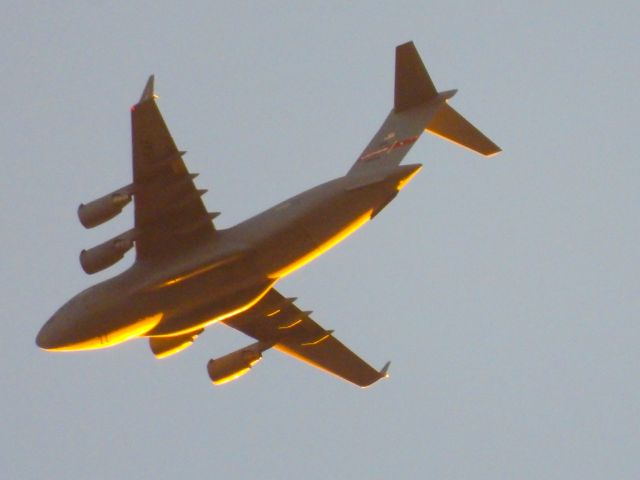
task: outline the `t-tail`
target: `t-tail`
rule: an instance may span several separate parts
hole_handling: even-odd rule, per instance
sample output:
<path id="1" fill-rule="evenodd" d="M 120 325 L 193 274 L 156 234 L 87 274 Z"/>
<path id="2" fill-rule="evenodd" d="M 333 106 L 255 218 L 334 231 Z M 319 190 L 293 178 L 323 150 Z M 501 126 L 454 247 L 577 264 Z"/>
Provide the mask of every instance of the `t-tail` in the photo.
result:
<path id="1" fill-rule="evenodd" d="M 411 147 L 425 130 L 433 134 L 486 156 L 492 156 L 501 151 L 499 147 L 449 105 L 447 101 L 455 94 L 456 90 L 438 92 L 433 83 L 413 43 L 409 42 L 396 47 L 394 106 L 380 129 L 349 171 L 349 175 L 367 173 L 381 169 L 385 170 L 399 165 Z"/>

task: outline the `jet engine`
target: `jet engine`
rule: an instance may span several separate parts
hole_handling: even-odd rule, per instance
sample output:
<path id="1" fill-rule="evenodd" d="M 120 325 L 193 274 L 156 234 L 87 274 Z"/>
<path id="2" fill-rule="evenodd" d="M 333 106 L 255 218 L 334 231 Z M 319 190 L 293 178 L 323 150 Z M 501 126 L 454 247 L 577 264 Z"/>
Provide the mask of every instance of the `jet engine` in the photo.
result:
<path id="1" fill-rule="evenodd" d="M 210 359 L 207 365 L 207 370 L 212 383 L 216 385 L 221 385 L 236 379 L 245 374 L 262 358 L 262 352 L 271 346 L 264 345 L 261 341 L 254 344 L 231 353 L 217 359 Z"/>
<path id="2" fill-rule="evenodd" d="M 88 274 L 92 274 L 103 270 L 111 266 L 124 257 L 122 256 L 133 247 L 135 238 L 135 230 L 130 230 L 99 245 L 92 248 L 80 251 L 80 263 L 84 271 Z"/>
<path id="3" fill-rule="evenodd" d="M 85 228 L 92 228 L 101 224 L 111 219 L 123 211 L 121 210 L 131 201 L 132 191 L 132 186 L 127 186 L 86 204 L 81 204 L 78 208 L 78 216 L 81 223 Z"/>

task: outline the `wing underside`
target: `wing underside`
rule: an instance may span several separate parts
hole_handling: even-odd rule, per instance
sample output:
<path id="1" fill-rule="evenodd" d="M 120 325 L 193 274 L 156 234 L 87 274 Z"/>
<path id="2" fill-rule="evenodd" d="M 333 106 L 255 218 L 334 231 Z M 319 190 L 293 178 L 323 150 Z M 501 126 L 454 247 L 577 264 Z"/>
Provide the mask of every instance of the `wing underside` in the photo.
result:
<path id="1" fill-rule="evenodd" d="M 295 299 L 287 299 L 273 288 L 261 302 L 246 313 L 227 319 L 224 323 L 262 342 L 272 344 L 274 348 L 304 362 L 362 387 L 366 387 L 386 376 L 387 365 L 380 371 L 373 368 L 334 337 L 331 330 L 326 330 L 309 317 L 310 313 L 299 310 L 293 303 Z"/>
<path id="2" fill-rule="evenodd" d="M 132 130 L 133 180 L 135 211 L 136 251 L 139 259 L 170 255 L 186 247 L 192 243 L 213 235 L 215 231 L 211 219 L 216 215 L 208 213 L 201 199 L 203 191 L 196 189 L 193 180 L 196 175 L 190 174 L 181 158 L 184 153 L 178 150 L 159 110 L 153 92 L 153 77 L 151 75 L 139 102 L 131 108 Z"/>

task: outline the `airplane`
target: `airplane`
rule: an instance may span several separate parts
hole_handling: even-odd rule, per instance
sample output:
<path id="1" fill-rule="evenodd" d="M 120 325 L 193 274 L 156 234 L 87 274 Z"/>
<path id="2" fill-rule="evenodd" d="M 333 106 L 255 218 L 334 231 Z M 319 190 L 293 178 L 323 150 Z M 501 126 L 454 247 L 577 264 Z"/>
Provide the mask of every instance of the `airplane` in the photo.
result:
<path id="1" fill-rule="evenodd" d="M 182 157 L 186 153 L 177 148 L 156 103 L 153 75 L 149 78 L 138 103 L 131 107 L 133 183 L 77 208 L 81 225 L 91 229 L 115 217 L 133 200 L 134 228 L 80 254 L 81 267 L 89 275 L 116 264 L 135 246 L 136 260 L 129 269 L 74 296 L 47 321 L 36 336 L 36 345 L 47 351 L 76 351 L 107 348 L 135 338 L 147 337 L 151 351 L 158 358 L 168 357 L 190 346 L 208 325 L 221 322 L 253 338 L 256 342 L 207 363 L 207 370 L 212 383 L 220 386 L 248 372 L 262 357 L 264 351 L 273 348 L 363 388 L 387 376 L 389 362 L 380 370 L 373 368 L 312 319 L 309 311 L 303 311 L 273 287 L 277 282 L 330 249 L 377 215 L 420 170 L 421 164 L 400 164 L 424 130 L 489 157 L 502 150 L 446 103 L 457 91 L 437 91 L 412 41 L 396 47 L 394 104 L 384 123 L 346 174 L 296 195 L 233 227 L 216 230 L 213 220 L 219 213 L 209 213 L 200 197 L 207 191 L 197 189 Z"/>

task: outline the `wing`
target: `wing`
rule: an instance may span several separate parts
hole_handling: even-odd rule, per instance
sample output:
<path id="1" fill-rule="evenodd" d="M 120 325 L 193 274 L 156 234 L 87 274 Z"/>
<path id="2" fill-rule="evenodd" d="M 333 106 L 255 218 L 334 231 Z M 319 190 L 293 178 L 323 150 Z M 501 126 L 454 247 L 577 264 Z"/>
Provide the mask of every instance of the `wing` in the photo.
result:
<path id="1" fill-rule="evenodd" d="M 190 174 L 181 158 L 184 153 L 178 150 L 157 106 L 153 89 L 154 77 L 150 76 L 139 102 L 131 108 L 132 130 L 134 209 L 137 257 L 141 259 L 164 256 L 170 256 L 203 239 L 212 237 L 216 232 L 211 221 L 216 214 L 209 214 L 200 197 L 205 191 L 197 190 L 193 182 L 196 175 Z"/>
<path id="2" fill-rule="evenodd" d="M 300 311 L 293 303 L 295 299 L 287 299 L 273 288 L 257 305 L 244 314 L 224 320 L 224 323 L 260 341 L 271 344 L 278 350 L 311 365 L 362 387 L 366 387 L 387 376 L 388 362 L 381 371 L 377 371 L 345 346 L 332 335 L 333 331 L 326 330 L 309 317 L 310 312 Z"/>

